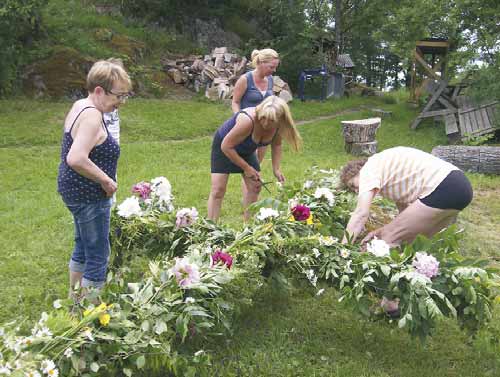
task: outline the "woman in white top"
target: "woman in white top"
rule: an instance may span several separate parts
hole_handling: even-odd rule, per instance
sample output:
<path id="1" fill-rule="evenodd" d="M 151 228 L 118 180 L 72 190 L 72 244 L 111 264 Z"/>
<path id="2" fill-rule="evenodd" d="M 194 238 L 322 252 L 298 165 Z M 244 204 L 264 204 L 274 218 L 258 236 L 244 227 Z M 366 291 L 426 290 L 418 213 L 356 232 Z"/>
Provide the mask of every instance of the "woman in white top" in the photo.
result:
<path id="1" fill-rule="evenodd" d="M 419 234 L 430 237 L 447 226 L 455 219 L 456 215 L 472 201 L 472 186 L 461 170 L 451 164 L 432 155 L 414 148 L 402 147 L 395 147 L 373 155 L 368 159 L 352 161 L 347 164 L 341 172 L 341 180 L 344 186 L 358 193 L 358 199 L 357 206 L 346 228 L 346 232 L 352 242 L 358 237 L 369 217 L 370 206 L 374 197 L 378 194 L 395 202 L 400 213 L 392 222 L 370 233 L 361 242 L 366 242 L 375 236 L 382 239 L 391 245 L 397 245 L 403 242 L 411 242 Z M 347 242 L 346 236 L 343 242 Z"/>

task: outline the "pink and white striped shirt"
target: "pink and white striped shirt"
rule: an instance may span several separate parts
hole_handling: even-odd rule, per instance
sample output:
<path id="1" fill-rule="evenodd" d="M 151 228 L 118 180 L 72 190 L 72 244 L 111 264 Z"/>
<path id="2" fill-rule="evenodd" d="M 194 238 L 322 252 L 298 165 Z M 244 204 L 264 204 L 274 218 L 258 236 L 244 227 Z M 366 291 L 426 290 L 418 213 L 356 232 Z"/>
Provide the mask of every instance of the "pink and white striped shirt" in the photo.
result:
<path id="1" fill-rule="evenodd" d="M 373 189 L 377 189 L 379 194 L 384 197 L 390 199 L 399 204 L 407 205 L 432 193 L 436 188 L 448 175 L 452 170 L 460 170 L 453 165 L 430 154 L 413 148 L 405 147 L 396 147 L 385 150 L 370 157 L 360 171 L 359 188 L 359 194 L 367 192 Z"/>

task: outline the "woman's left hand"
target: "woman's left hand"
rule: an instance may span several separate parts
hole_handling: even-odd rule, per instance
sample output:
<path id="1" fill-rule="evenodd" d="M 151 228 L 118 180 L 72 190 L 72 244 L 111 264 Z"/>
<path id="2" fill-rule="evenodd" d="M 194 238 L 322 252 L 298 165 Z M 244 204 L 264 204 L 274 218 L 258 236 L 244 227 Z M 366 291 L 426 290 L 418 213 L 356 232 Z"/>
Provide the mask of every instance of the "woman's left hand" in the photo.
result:
<path id="1" fill-rule="evenodd" d="M 273 172 L 278 181 L 278 182 L 283 183 L 285 182 L 285 178 L 281 171 L 278 169 L 276 170 L 273 171 Z"/>

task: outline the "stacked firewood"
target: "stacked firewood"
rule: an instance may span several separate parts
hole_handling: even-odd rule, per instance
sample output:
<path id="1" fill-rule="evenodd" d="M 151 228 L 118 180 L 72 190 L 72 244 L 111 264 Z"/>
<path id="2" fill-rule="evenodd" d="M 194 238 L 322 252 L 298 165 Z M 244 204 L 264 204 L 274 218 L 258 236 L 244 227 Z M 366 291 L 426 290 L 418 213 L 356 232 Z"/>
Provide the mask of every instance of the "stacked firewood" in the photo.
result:
<path id="1" fill-rule="evenodd" d="M 247 59 L 236 54 L 228 52 L 227 47 L 220 47 L 214 49 L 210 55 L 200 56 L 192 55 L 185 57 L 173 58 L 166 58 L 160 59 L 164 69 L 176 84 L 184 85 L 198 92 L 205 91 L 205 96 L 212 100 L 222 100 L 231 98 L 235 84 L 239 77 L 251 68 Z M 289 85 L 278 76 L 273 76 L 274 83 L 273 88 L 274 94 L 282 98 L 287 102 L 293 99 Z"/>

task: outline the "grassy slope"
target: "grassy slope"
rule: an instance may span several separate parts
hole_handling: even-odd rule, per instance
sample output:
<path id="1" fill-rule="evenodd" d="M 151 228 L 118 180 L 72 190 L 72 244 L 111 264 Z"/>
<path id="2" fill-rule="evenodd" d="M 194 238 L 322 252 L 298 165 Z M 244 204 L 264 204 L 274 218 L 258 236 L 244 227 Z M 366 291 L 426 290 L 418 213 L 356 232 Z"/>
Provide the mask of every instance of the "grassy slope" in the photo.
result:
<path id="1" fill-rule="evenodd" d="M 299 289 L 290 296 L 278 296 L 264 292 L 238 322 L 235 335 L 226 341 L 218 340 L 203 347 L 219 350 L 215 362 L 223 375 L 296 376 L 414 376 L 421 375 L 468 376 L 497 375 L 499 368 L 485 334 L 478 339 L 473 347 L 463 345 L 467 338 L 452 324 L 446 322 L 426 348 L 409 338 L 405 333 L 384 325 L 361 322 L 350 311 L 339 306 L 332 291 L 320 298 Z M 0 168 L 3 189 L 0 193 L 0 244 L 3 248 L 0 260 L 0 323 L 21 314 L 34 318 L 56 298 L 65 295 L 67 283 L 67 263 L 72 242 L 72 221 L 54 189 L 58 162 L 60 129 L 69 102 L 60 103 L 11 100 L 0 102 Z M 229 113 L 227 107 L 201 102 L 181 102 L 133 100 L 121 110 L 123 150 L 119 168 L 119 201 L 129 195 L 128 188 L 137 181 L 163 175 L 171 179 L 178 206 L 193 205 L 205 214 L 209 185 L 209 167 L 210 135 Z M 344 151 L 339 121 L 370 116 L 368 112 L 357 112 L 305 125 L 299 128 L 305 142 L 304 151 L 300 154 L 284 153 L 283 170 L 288 179 L 303 179 L 305 170 L 312 165 L 324 167 L 338 167 L 350 158 Z M 500 178 L 471 175 L 477 193 L 475 203 L 460 217 L 460 223 L 466 226 L 468 238 L 464 244 L 465 252 L 472 255 L 488 255 L 498 259 L 498 236 L 487 224 L 500 224 L 498 203 L 492 200 L 495 196 L 494 190 L 500 182 Z M 407 127 L 415 112 L 402 105 L 377 104 L 394 112 L 393 119 L 384 120 L 377 138 L 382 149 L 395 145 L 411 145 L 429 151 L 434 145 L 445 142 L 443 129 L 426 123 L 415 132 Z M 332 103 L 293 103 L 292 110 L 297 119 L 330 114 L 361 105 L 361 100 L 353 98 Z M 239 178 L 231 179 L 222 214 L 224 221 L 237 226 L 241 223 L 240 186 Z M 265 180 L 271 179 L 269 155 L 264 164 Z"/>

